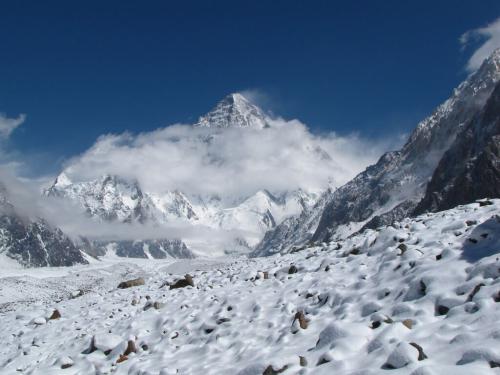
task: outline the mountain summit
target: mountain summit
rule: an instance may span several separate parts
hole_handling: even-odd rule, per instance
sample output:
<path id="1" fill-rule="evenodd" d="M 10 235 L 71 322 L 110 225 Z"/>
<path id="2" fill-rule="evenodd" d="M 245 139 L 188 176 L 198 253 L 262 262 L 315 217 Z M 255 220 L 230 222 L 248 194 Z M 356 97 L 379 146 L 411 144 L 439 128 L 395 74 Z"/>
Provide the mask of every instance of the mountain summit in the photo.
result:
<path id="1" fill-rule="evenodd" d="M 224 98 L 206 115 L 199 118 L 198 122 L 193 126 L 211 128 L 248 128 L 261 129 L 269 127 L 269 119 L 260 108 L 252 103 L 240 93 L 232 93 Z"/>

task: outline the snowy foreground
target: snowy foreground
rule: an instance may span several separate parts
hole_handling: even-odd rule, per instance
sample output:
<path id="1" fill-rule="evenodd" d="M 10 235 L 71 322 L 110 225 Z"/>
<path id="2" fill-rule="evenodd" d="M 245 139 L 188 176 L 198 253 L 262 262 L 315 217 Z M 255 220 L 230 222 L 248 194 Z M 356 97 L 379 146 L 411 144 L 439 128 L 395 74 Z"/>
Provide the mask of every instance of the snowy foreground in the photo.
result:
<path id="1" fill-rule="evenodd" d="M 222 260 L 120 262 L 52 270 L 14 271 L 0 281 L 0 374 L 7 374 L 242 374 L 416 374 L 500 374 L 500 263 L 497 257 L 500 245 L 500 199 L 489 205 L 472 204 L 448 211 L 427 215 L 376 231 L 368 231 L 347 240 L 298 250 L 292 254 L 255 259 L 235 258 Z M 167 285 L 183 277 L 187 271 L 192 275 L 195 287 L 172 289 Z M 146 285 L 117 289 L 118 282 L 143 276 Z M 58 319 L 49 319 L 56 308 L 61 315 Z"/>

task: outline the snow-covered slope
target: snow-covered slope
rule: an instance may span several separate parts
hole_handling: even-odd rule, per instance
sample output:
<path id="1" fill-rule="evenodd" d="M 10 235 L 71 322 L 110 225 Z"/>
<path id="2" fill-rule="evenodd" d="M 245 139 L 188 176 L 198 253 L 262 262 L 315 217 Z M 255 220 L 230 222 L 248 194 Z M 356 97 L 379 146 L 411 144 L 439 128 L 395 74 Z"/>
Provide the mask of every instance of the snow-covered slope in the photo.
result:
<path id="1" fill-rule="evenodd" d="M 48 374 L 110 373 L 134 375 L 145 374 L 337 374 L 342 375 L 390 373 L 399 374 L 496 374 L 500 363 L 500 296 L 499 291 L 500 199 L 462 206 L 438 213 L 424 215 L 319 246 L 307 247 L 295 253 L 255 259 L 233 258 L 218 263 L 149 261 L 136 264 L 82 267 L 61 277 L 34 279 L 28 276 L 9 277 L 0 281 L 1 308 L 0 366 L 3 374 L 33 373 Z M 40 304 L 25 304 L 18 294 L 9 292 L 23 284 L 23 294 L 33 295 L 39 288 Z M 171 290 L 168 286 L 187 273 L 193 276 L 194 286 Z M 118 282 L 142 276 L 146 284 L 128 289 L 117 289 Z M 69 284 L 75 292 L 72 299 L 66 288 Z"/>
<path id="2" fill-rule="evenodd" d="M 328 202 L 320 216 L 315 210 L 293 219 L 293 226 L 303 233 L 297 236 L 286 228 L 292 220 L 283 223 L 283 228 L 279 226 L 258 245 L 259 254 L 269 254 L 294 244 L 298 245 L 308 239 L 311 228 L 316 228 L 311 241 L 323 241 L 334 236 L 346 236 L 362 228 L 372 228 L 398 220 L 411 215 L 419 202 L 425 195 L 427 185 L 444 154 L 453 144 L 458 136 L 465 137 L 464 130 L 482 111 L 500 79 L 500 50 L 497 50 L 484 62 L 480 69 L 473 74 L 456 89 L 451 97 L 436 109 L 432 115 L 419 123 L 407 142 L 401 150 L 384 154 L 375 165 L 369 167 L 349 182 L 323 199 Z M 469 138 L 468 142 L 476 143 L 476 139 Z M 473 200 L 479 196 L 471 196 L 468 201 Z M 480 126 L 489 126 L 482 122 Z"/>

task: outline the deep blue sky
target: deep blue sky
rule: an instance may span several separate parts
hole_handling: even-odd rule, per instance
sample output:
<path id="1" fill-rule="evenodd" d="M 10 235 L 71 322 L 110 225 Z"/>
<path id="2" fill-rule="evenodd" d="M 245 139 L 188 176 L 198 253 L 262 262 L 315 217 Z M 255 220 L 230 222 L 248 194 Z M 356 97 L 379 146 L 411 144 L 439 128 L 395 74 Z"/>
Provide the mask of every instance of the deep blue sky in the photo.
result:
<path id="1" fill-rule="evenodd" d="M 499 1 L 393 1 L 64 1 L 3 1 L 0 13 L 0 111 L 12 116 L 26 112 L 28 119 L 13 135 L 10 146 L 28 156 L 49 171 L 53 163 L 87 149 L 101 133 L 129 131 L 140 132 L 176 122 L 192 122 L 228 93 L 243 90 L 259 90 L 268 96 L 267 108 L 287 118 L 299 118 L 315 131 L 360 132 L 368 136 L 407 132 L 447 96 L 466 75 L 464 67 L 471 51 L 461 52 L 458 39 L 465 31 L 482 26 L 500 16 Z"/>

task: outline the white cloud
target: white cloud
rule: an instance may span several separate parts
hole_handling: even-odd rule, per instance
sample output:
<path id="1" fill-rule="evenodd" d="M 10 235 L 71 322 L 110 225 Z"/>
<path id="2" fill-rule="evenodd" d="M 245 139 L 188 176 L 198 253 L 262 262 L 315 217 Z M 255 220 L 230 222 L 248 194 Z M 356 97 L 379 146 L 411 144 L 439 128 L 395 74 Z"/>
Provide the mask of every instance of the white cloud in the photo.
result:
<path id="1" fill-rule="evenodd" d="M 383 151 L 396 144 L 386 141 L 366 140 L 356 135 L 340 136 L 333 133 L 321 136 L 313 135 L 305 125 L 295 120 L 288 122 L 277 118 L 271 128 L 259 130 L 236 128 L 215 132 L 211 129 L 197 128 L 187 125 L 176 125 L 137 135 L 127 133 L 101 136 L 91 148 L 81 155 L 70 160 L 66 165 L 65 172 L 73 181 L 82 181 L 96 178 L 105 174 L 114 174 L 137 180 L 146 191 L 161 192 L 177 189 L 189 195 L 205 195 L 214 194 L 235 199 L 247 196 L 261 189 L 279 192 L 295 188 L 316 189 L 324 188 L 330 180 L 337 186 L 342 185 L 379 157 Z"/>
<path id="2" fill-rule="evenodd" d="M 466 69 L 470 72 L 472 72 L 478 69 L 482 63 L 495 49 L 500 48 L 500 18 L 496 19 L 496 20 L 484 27 L 468 31 L 461 36 L 460 41 L 463 47 L 470 45 L 469 44 L 473 41 L 481 40 L 481 45 L 471 56 L 467 63 Z"/>
<path id="3" fill-rule="evenodd" d="M 0 137 L 5 139 L 9 137 L 12 132 L 25 121 L 26 116 L 24 114 L 20 114 L 17 118 L 9 118 L 5 115 L 1 113 L 0 114 Z"/>

